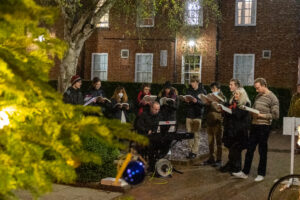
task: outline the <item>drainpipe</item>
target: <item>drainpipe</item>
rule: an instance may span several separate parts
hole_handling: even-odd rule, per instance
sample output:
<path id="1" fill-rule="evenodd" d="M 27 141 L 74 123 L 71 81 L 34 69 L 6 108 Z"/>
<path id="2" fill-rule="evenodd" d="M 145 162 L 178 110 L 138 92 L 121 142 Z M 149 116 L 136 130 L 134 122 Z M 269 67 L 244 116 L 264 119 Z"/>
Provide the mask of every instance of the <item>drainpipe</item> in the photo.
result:
<path id="1" fill-rule="evenodd" d="M 176 58 L 177 52 L 176 54 L 177 48 L 177 36 L 175 33 L 174 51 L 174 67 L 173 78 L 173 82 L 176 83 L 177 81 L 177 71 L 176 62 Z"/>
<path id="2" fill-rule="evenodd" d="M 219 48 L 220 44 L 219 46 L 220 38 L 220 25 L 221 21 L 220 24 L 218 21 L 217 23 L 216 38 L 216 55 L 215 68 L 216 66 L 215 71 L 215 81 L 219 81 L 219 55 L 220 51 L 219 53 L 220 46 Z M 221 9 L 221 5 L 220 0 L 218 0 L 218 5 L 219 9 Z"/>

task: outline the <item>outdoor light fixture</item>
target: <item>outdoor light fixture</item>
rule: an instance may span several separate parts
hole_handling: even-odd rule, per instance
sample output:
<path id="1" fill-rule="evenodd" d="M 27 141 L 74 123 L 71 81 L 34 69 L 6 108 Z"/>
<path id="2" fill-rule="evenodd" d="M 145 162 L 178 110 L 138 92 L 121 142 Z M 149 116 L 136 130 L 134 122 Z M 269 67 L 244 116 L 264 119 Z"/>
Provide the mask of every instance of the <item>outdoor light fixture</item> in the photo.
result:
<path id="1" fill-rule="evenodd" d="M 195 46 L 195 41 L 193 40 L 189 40 L 188 43 L 189 46 L 191 47 Z"/>

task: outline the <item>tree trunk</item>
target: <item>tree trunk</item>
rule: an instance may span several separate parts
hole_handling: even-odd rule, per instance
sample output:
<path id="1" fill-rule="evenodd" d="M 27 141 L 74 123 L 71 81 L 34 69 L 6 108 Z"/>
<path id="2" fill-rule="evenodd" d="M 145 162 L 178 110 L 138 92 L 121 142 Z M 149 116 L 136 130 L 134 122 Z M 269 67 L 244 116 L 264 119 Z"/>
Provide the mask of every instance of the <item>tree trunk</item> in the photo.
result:
<path id="1" fill-rule="evenodd" d="M 67 89 L 70 84 L 71 77 L 76 74 L 77 67 L 78 61 L 79 56 L 83 46 L 85 40 L 83 39 L 81 39 L 81 41 L 74 43 L 69 43 L 69 47 L 64 57 L 61 62 L 60 67 L 60 71 L 58 79 L 58 91 L 62 93 Z"/>

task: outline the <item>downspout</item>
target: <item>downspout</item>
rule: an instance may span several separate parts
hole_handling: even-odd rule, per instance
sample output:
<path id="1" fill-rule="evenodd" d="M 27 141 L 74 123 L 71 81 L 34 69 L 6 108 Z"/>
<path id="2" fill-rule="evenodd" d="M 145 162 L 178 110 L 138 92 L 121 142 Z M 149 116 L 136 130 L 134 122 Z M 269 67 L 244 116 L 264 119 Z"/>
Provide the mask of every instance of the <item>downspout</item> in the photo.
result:
<path id="1" fill-rule="evenodd" d="M 216 36 L 216 54 L 215 69 L 215 81 L 219 82 L 219 60 L 220 46 L 219 48 L 220 44 L 220 23 L 218 20 L 216 24 L 217 25 Z M 221 5 L 220 0 L 217 0 L 219 9 L 221 9 Z"/>
<path id="2" fill-rule="evenodd" d="M 176 63 L 177 49 L 177 36 L 175 33 L 174 51 L 174 66 L 173 81 L 175 83 L 177 83 L 177 70 Z"/>

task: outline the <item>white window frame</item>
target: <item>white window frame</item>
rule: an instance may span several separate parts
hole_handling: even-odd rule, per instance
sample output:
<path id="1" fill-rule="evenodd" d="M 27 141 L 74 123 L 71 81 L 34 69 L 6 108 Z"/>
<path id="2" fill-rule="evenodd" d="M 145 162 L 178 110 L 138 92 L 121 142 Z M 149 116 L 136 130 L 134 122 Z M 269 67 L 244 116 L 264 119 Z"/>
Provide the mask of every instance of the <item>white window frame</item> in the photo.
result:
<path id="1" fill-rule="evenodd" d="M 102 81 L 106 81 L 108 76 L 108 53 L 92 53 L 92 57 L 91 70 L 91 79 L 95 78 L 94 77 L 94 56 L 97 55 L 106 55 L 107 61 L 106 71 L 106 75 L 105 79 L 102 79 L 99 77 L 101 80 Z M 99 72 L 103 72 L 105 71 L 101 71 Z"/>
<path id="2" fill-rule="evenodd" d="M 145 55 L 145 56 L 150 55 L 152 58 L 152 62 L 151 71 L 146 71 L 146 73 L 152 72 L 151 73 L 151 81 L 148 83 L 152 83 L 153 79 L 153 53 L 136 53 L 135 60 L 135 82 L 137 82 L 137 76 L 138 72 L 137 70 L 138 66 L 136 65 L 138 65 L 137 60 L 138 56 Z"/>
<path id="3" fill-rule="evenodd" d="M 252 85 L 254 82 L 255 66 L 255 54 L 234 54 L 234 58 L 233 71 L 233 78 L 237 78 L 235 72 L 236 70 L 236 58 L 239 56 L 244 57 L 248 56 L 252 56 L 252 61 L 253 67 L 252 65 L 253 70 L 252 77 L 251 76 L 252 81 L 253 82 L 249 84 L 250 85 Z M 248 84 L 246 84 L 242 83 L 242 85 L 248 85 Z"/>
<path id="4" fill-rule="evenodd" d="M 109 11 L 105 14 L 104 14 L 96 25 L 97 28 L 109 28 Z M 107 21 L 103 21 L 106 19 L 107 17 Z"/>
<path id="5" fill-rule="evenodd" d="M 168 65 L 168 50 L 160 50 L 160 67 L 167 67 Z"/>
<path id="6" fill-rule="evenodd" d="M 199 67 L 199 82 L 201 82 L 202 76 L 202 55 L 200 54 L 185 54 L 187 55 L 183 55 L 182 58 L 182 68 L 181 79 L 181 83 L 184 84 L 184 75 L 186 74 L 184 70 L 185 60 L 185 56 L 200 56 Z"/>
<path id="7" fill-rule="evenodd" d="M 238 2 L 242 2 L 244 6 L 245 1 L 250 1 L 250 0 L 236 0 L 235 7 L 235 26 L 256 26 L 257 14 L 257 0 L 251 0 L 252 2 L 251 15 L 252 18 L 252 14 L 255 16 L 253 16 L 254 18 L 254 22 L 249 24 L 241 23 L 240 25 L 238 22 Z M 245 13 L 242 12 L 242 17 Z M 242 7 L 244 8 L 242 10 L 246 8 Z M 255 13 L 254 14 L 252 13 L 254 12 Z M 253 10 L 252 9 L 254 9 L 254 11 Z"/>
<path id="8" fill-rule="evenodd" d="M 143 28 L 144 27 L 154 27 L 155 23 L 155 18 L 154 13 L 152 16 L 141 18 L 137 15 L 137 19 L 136 26 L 139 27 Z M 150 25 L 146 25 L 142 23 L 144 20 L 152 20 L 152 24 Z"/>
<path id="9" fill-rule="evenodd" d="M 267 59 L 271 59 L 271 50 L 263 50 L 262 53 L 262 58 Z M 265 53 L 269 53 L 269 56 L 265 56 Z"/>
<path id="10" fill-rule="evenodd" d="M 189 26 L 201 26 L 202 28 L 203 24 L 203 0 L 188 0 L 186 1 L 185 14 L 185 24 Z M 188 9 L 188 7 L 191 2 L 196 3 L 196 2 L 199 3 L 200 8 L 198 13 L 198 24 L 191 24 L 189 21 L 190 17 L 188 17 L 188 15 L 191 10 Z"/>
<path id="11" fill-rule="evenodd" d="M 129 58 L 129 49 L 121 49 L 121 58 Z M 123 52 L 127 52 L 127 56 L 123 56 Z"/>

